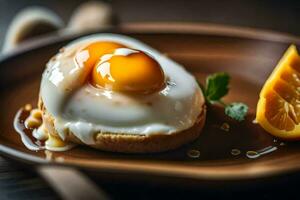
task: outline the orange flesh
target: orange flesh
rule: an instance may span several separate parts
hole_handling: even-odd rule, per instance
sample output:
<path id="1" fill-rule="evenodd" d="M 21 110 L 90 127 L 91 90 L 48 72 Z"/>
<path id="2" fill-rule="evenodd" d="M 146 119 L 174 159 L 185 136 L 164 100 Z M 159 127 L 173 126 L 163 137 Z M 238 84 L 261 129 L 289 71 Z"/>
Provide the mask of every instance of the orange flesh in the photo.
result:
<path id="1" fill-rule="evenodd" d="M 257 108 L 257 116 L 256 120 L 262 127 L 270 133 L 283 139 L 300 139 L 300 58 L 294 45 L 292 45 L 287 51 L 284 56 L 281 60 L 278 65 L 274 70 L 269 78 L 266 82 L 260 94 L 260 97 Z"/>
<path id="2" fill-rule="evenodd" d="M 282 73 L 280 77 L 274 85 L 273 87 L 274 91 L 273 93 L 276 93 L 277 97 L 273 99 L 274 95 L 266 94 L 266 99 L 271 98 L 267 101 L 266 112 L 266 116 L 270 123 L 275 127 L 281 130 L 289 131 L 294 129 L 296 124 L 297 126 L 300 121 L 300 92 L 299 94 L 300 88 L 300 77 L 297 71 L 296 71 L 289 66 L 286 66 L 286 69 Z M 277 103 L 272 101 L 276 99 Z"/>

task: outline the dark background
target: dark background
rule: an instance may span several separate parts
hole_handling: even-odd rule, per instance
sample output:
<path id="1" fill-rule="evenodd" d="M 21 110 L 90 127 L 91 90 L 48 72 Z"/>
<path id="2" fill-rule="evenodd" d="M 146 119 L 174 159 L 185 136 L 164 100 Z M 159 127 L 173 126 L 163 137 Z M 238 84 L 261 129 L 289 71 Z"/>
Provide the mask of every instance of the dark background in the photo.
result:
<path id="1" fill-rule="evenodd" d="M 108 2 L 112 4 L 114 11 L 121 23 L 127 22 L 156 21 L 173 21 L 204 22 L 231 25 L 247 27 L 260 28 L 290 33 L 296 35 L 300 35 L 300 0 L 210 0 L 203 1 L 201 0 L 147 0 L 112 0 Z M 81 3 L 85 0 L 0 0 L 0 45 L 1 45 L 6 29 L 12 18 L 19 10 L 25 7 L 34 5 L 45 6 L 53 10 L 67 23 L 73 10 Z"/>

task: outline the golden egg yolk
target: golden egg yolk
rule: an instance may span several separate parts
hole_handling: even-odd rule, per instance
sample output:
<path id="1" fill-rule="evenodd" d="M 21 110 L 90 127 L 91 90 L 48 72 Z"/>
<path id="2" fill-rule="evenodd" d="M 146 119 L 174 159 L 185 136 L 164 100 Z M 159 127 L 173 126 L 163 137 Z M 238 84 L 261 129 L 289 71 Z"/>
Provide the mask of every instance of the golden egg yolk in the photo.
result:
<path id="1" fill-rule="evenodd" d="M 103 41 L 98 41 L 100 42 L 96 42 L 92 43 L 83 49 L 78 52 L 75 57 L 75 60 L 77 64 L 81 67 L 84 67 L 86 72 L 90 72 L 90 71 L 103 55 L 110 53 L 112 53 L 115 49 L 120 48 L 124 48 L 125 46 L 121 44 L 115 42 Z"/>
<path id="2" fill-rule="evenodd" d="M 159 63 L 150 56 L 144 52 L 127 48 L 120 48 L 115 50 L 113 54 L 107 54 L 103 56 L 98 63 L 94 66 L 92 74 L 92 84 L 96 86 L 116 91 L 127 92 L 138 94 L 147 94 L 155 92 L 160 90 L 164 87 L 165 83 L 165 79 L 163 71 Z"/>

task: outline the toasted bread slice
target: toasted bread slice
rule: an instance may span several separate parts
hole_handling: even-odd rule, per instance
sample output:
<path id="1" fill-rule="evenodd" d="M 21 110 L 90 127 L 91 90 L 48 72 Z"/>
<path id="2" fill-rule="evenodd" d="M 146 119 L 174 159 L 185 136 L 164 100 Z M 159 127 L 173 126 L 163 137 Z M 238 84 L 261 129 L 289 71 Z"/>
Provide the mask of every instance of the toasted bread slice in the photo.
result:
<path id="1" fill-rule="evenodd" d="M 179 147 L 194 140 L 198 137 L 202 130 L 205 123 L 206 115 L 206 109 L 205 105 L 202 105 L 202 111 L 194 125 L 190 128 L 186 130 L 170 134 L 166 134 L 160 133 L 149 135 L 138 135 L 119 133 L 99 132 L 94 135 L 95 144 L 89 145 L 91 147 L 106 151 L 128 153 L 142 153 L 161 152 L 174 149 Z M 43 118 L 43 122 L 48 131 L 48 133 L 54 136 L 59 137 L 57 132 L 54 126 L 54 118 L 47 110 L 43 105 L 43 103 L 40 99 L 39 107 L 42 111 Z M 65 141 L 77 143 L 86 145 L 69 130 L 67 130 Z"/>

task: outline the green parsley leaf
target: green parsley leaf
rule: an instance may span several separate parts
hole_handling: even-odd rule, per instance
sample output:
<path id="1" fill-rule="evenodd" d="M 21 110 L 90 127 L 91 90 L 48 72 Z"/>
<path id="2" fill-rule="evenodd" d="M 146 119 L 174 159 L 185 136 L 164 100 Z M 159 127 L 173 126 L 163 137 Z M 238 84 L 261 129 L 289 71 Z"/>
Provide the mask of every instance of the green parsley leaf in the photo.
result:
<path id="1" fill-rule="evenodd" d="M 207 77 L 206 82 L 206 89 L 204 94 L 209 103 L 214 103 L 215 101 L 219 101 L 221 98 L 227 94 L 229 90 L 228 86 L 230 77 L 229 76 L 228 74 L 221 72 L 223 73 L 216 73 L 211 75 Z"/>
<path id="2" fill-rule="evenodd" d="M 243 103 L 233 102 L 235 103 L 233 103 L 226 105 L 225 110 L 225 114 L 238 121 L 242 121 L 244 120 L 246 115 L 248 111 L 248 106 Z"/>
<path id="3" fill-rule="evenodd" d="M 237 103 L 237 102 L 229 104 L 227 104 L 222 101 L 222 97 L 223 97 L 228 93 L 229 89 L 229 84 L 230 76 L 226 73 L 222 72 L 220 73 L 216 73 L 208 76 L 206 80 L 206 84 L 204 87 L 199 81 L 198 83 L 205 97 L 206 102 L 210 104 L 214 104 L 217 103 L 225 107 L 225 114 L 234 119 L 238 121 L 243 121 L 248 111 L 248 106 L 242 103 Z"/>

